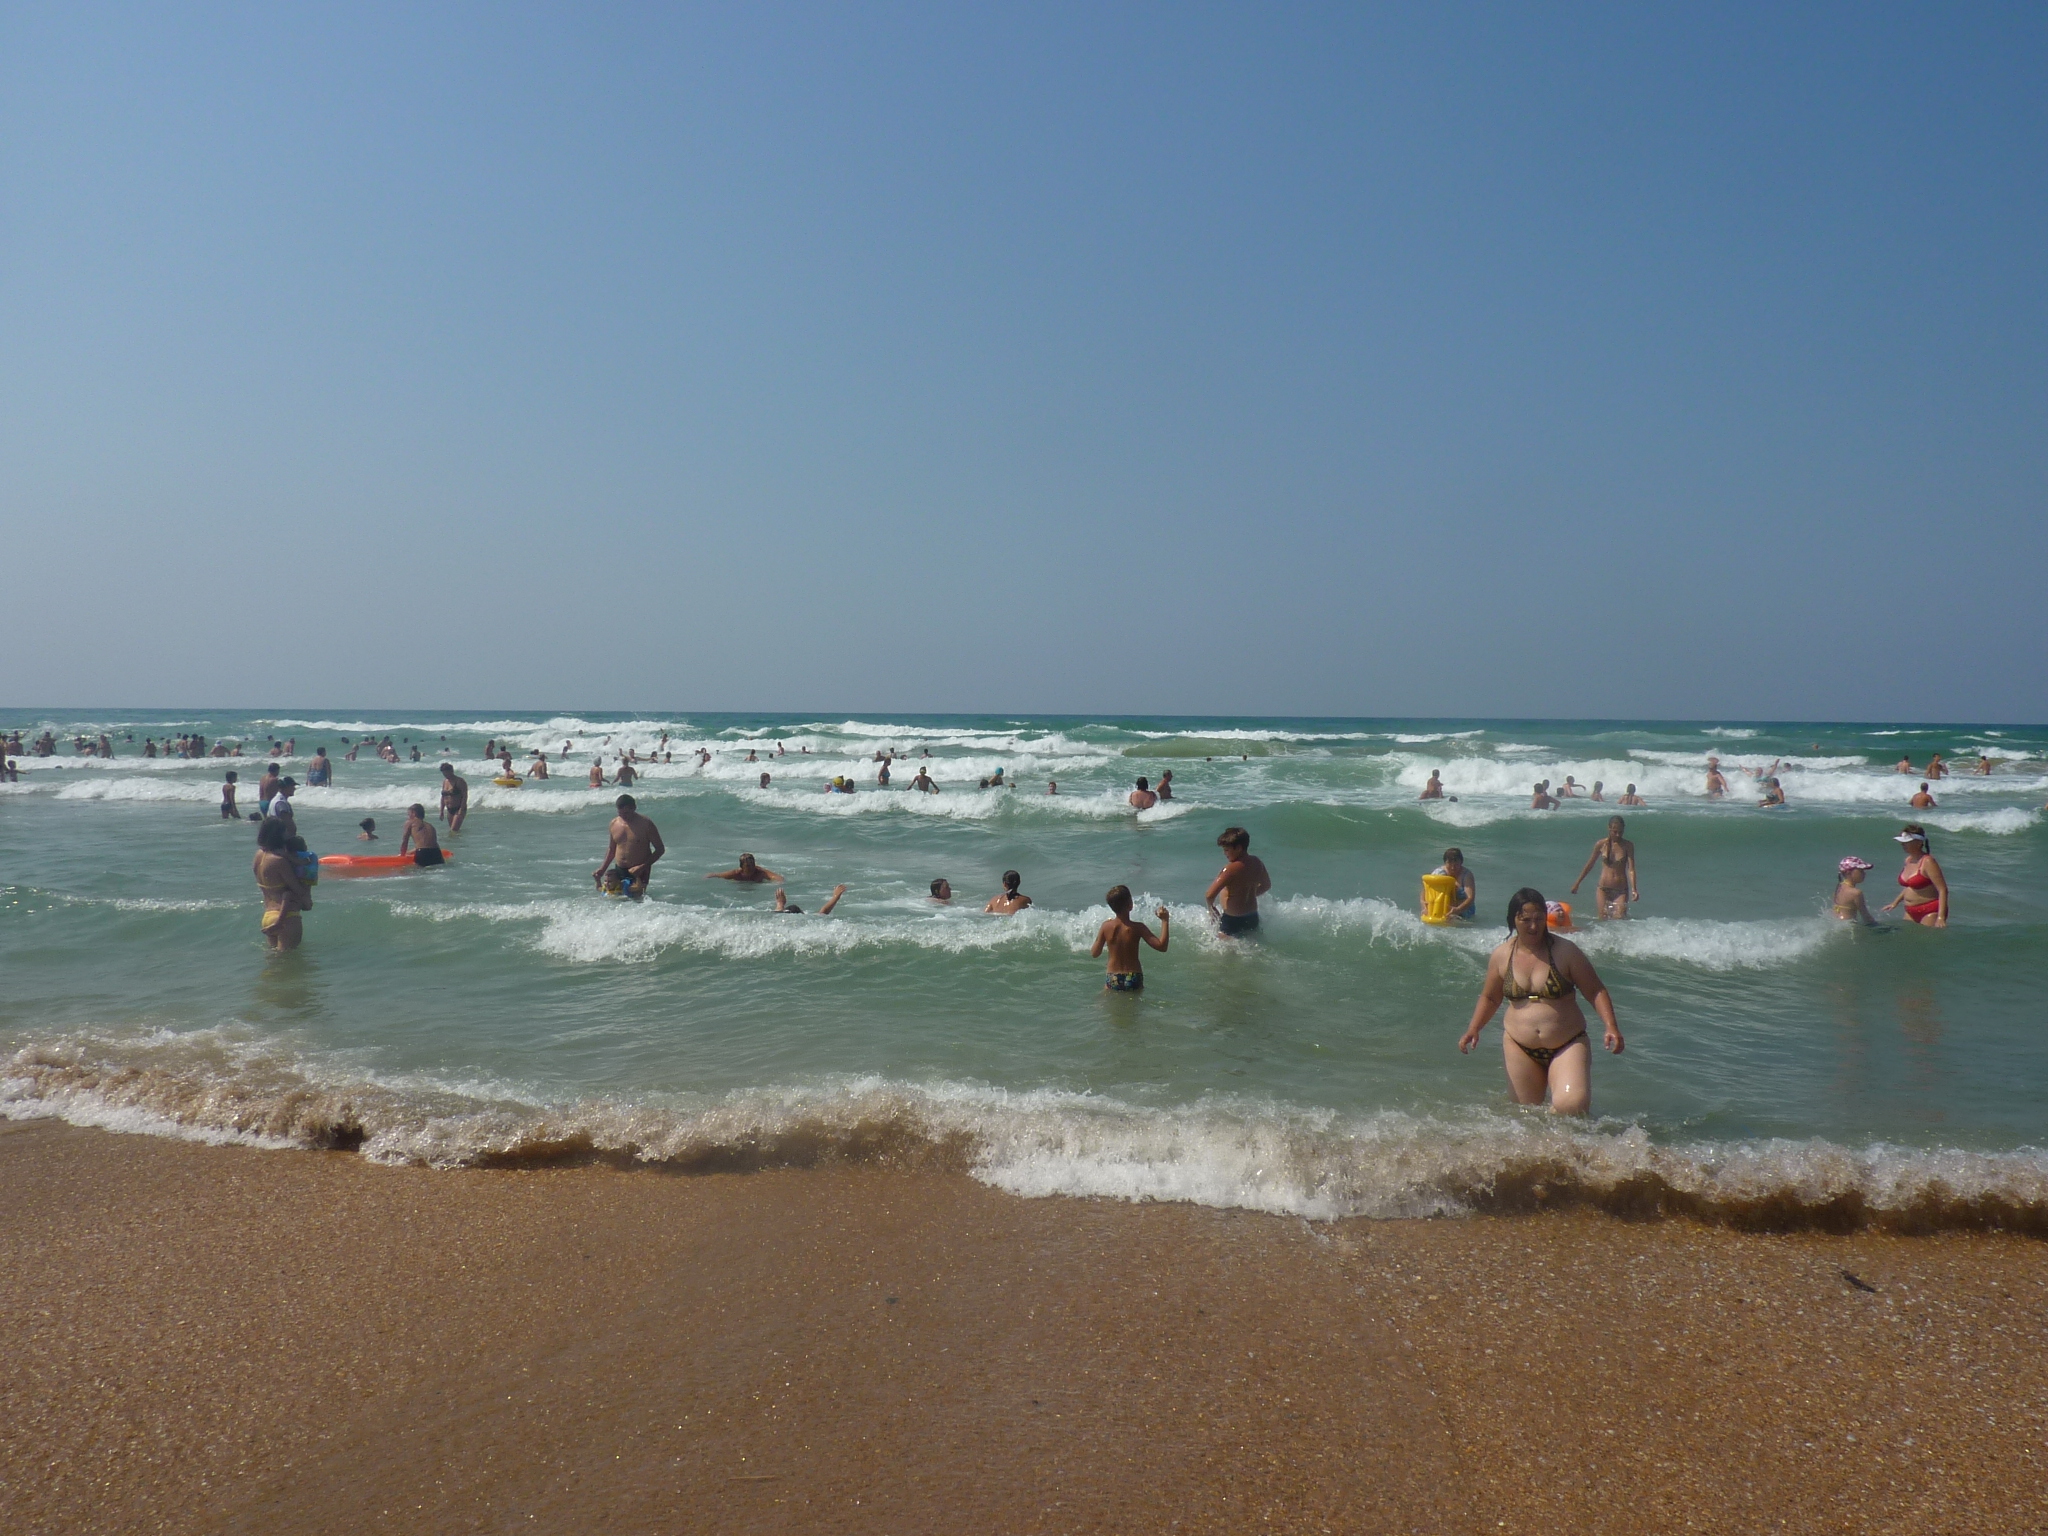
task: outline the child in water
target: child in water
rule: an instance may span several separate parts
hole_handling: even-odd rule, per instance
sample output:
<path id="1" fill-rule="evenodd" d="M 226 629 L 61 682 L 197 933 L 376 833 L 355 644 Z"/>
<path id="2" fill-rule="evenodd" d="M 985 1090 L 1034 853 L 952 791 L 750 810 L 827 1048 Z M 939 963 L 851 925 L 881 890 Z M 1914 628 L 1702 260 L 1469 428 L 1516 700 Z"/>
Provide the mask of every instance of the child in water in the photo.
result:
<path id="1" fill-rule="evenodd" d="M 359 823 L 360 831 L 358 841 L 378 841 L 374 818 L 365 818 Z"/>
<path id="2" fill-rule="evenodd" d="M 1147 925 L 1131 920 L 1133 898 L 1127 886 L 1119 885 L 1107 892 L 1105 900 L 1114 915 L 1099 928 L 1090 952 L 1091 958 L 1100 957 L 1107 947 L 1109 954 L 1105 990 L 1131 993 L 1142 990 L 1144 983 L 1139 947 L 1142 942 L 1162 954 L 1167 951 L 1170 938 L 1170 920 L 1168 911 L 1163 905 L 1155 910 L 1162 929 L 1156 937 Z"/>
<path id="3" fill-rule="evenodd" d="M 1839 879 L 1833 902 L 1833 913 L 1839 920 L 1860 922 L 1869 926 L 1881 926 L 1869 911 L 1866 898 L 1861 888 L 1866 874 L 1873 867 L 1871 863 L 1851 854 L 1840 861 L 1838 867 Z"/>
<path id="4" fill-rule="evenodd" d="M 236 801 L 237 789 L 237 774 L 233 771 L 229 771 L 225 774 L 220 811 L 222 819 L 239 821 L 240 817 Z"/>

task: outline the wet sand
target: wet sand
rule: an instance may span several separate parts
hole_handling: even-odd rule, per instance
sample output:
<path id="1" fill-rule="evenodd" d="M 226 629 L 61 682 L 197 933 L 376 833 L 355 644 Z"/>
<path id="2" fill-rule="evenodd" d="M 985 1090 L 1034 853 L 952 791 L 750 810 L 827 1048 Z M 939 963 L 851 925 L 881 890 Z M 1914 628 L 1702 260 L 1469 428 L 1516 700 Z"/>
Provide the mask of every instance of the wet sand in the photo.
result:
<path id="1" fill-rule="evenodd" d="M 1766 1235 L 1574 1214 L 1331 1226 L 1184 1206 L 1014 1199 L 959 1176 L 852 1168 L 685 1177 L 597 1168 L 449 1173 L 374 1167 L 349 1154 L 271 1153 L 0 1121 L 0 1525 L 18 1531 L 306 1532 L 1043 1531 L 2025 1531 L 2048 1524 L 2048 1244 L 2011 1236 Z"/>

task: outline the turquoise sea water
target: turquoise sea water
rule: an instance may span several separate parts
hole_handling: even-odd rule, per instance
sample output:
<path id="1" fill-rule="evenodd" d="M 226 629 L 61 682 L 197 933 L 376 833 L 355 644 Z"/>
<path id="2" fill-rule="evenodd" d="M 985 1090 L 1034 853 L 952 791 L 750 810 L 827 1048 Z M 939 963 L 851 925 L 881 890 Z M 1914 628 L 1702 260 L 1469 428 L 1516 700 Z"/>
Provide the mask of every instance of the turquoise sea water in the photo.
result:
<path id="1" fill-rule="evenodd" d="M 2042 1000 L 2048 981 L 2048 729 L 1793 724 L 1318 720 L 280 715 L 16 712 L 1 727 L 60 737 L 0 799 L 0 1111 L 217 1139 L 357 1147 L 367 1157 L 449 1164 L 595 1154 L 689 1169 L 850 1157 L 950 1161 L 1013 1190 L 1188 1199 L 1303 1214 L 1410 1214 L 1558 1199 L 1704 1208 L 1756 1220 L 2048 1221 L 2048 1048 Z M 1629 1049 L 1594 1065 L 1596 1120 L 1578 1127 L 1508 1102 L 1495 1024 L 1470 1058 L 1455 1050 L 1510 891 L 1525 883 L 1562 898 L 1614 806 L 1527 810 L 1531 782 L 1569 776 L 1649 798 L 1629 815 L 1644 898 L 1630 922 L 1590 926 L 1581 941 L 1615 993 Z M 358 852 L 356 821 L 374 815 L 391 852 L 408 801 L 433 802 L 444 754 L 471 782 L 475 808 L 444 869 L 321 884 L 297 954 L 265 953 L 250 868 L 254 827 L 217 816 L 222 770 L 241 773 L 247 810 L 271 740 L 297 738 L 288 773 L 368 732 L 423 746 L 423 762 L 337 761 L 333 788 L 300 791 L 299 825 L 317 853 Z M 1825 914 L 1837 858 L 1870 858 L 1873 907 L 1893 894 L 1899 824 L 1925 821 L 1955 896 L 1950 929 L 1853 931 Z M 592 754 L 656 750 L 665 731 L 673 764 L 648 766 L 634 792 L 669 844 L 646 903 L 608 899 L 592 887 L 616 790 L 585 787 Z M 1173 910 L 1175 934 L 1141 998 L 1105 996 L 1086 950 L 1114 882 Z M 1275 879 L 1258 943 L 1221 941 L 1200 920 L 1219 829 L 1244 824 Z M 1419 880 L 1455 842 L 1478 874 L 1481 924 L 1430 929 L 1415 920 Z M 499 790 L 480 754 L 487 738 L 550 753 L 555 779 Z M 1936 786 L 1941 808 L 1913 817 L 1895 760 L 1936 750 L 1965 773 Z M 781 874 L 804 916 L 771 915 L 772 889 L 702 880 L 745 850 Z M 241 761 L 142 759 L 143 739 L 193 730 L 245 746 Z M 940 795 L 874 787 L 875 752 L 931 758 Z M 1139 815 L 1123 802 L 1134 777 L 1173 768 L 1176 799 Z M 1789 808 L 1761 812 L 1748 773 L 1781 758 Z M 1011 867 L 1036 905 L 1016 918 L 981 913 Z M 1701 793 L 1707 754 L 1719 753 L 1735 791 L 1718 804 Z M 72 755 L 77 731 L 116 737 L 111 761 Z M 1456 802 L 1415 800 L 1432 767 Z M 857 795 L 822 794 L 832 774 L 856 775 Z M 837 913 L 812 915 L 839 882 L 851 887 Z M 958 893 L 946 908 L 926 896 L 937 875 Z M 1014 788 L 977 789 L 999 767 Z"/>

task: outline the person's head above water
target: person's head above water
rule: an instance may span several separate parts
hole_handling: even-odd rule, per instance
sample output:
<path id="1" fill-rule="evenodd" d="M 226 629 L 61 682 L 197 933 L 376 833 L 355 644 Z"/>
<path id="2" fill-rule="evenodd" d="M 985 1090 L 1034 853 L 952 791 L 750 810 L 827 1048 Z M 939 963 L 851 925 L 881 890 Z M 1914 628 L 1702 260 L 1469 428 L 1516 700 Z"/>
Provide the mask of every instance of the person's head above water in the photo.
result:
<path id="1" fill-rule="evenodd" d="M 739 855 L 738 866 L 742 871 L 750 871 L 756 868 L 756 856 L 749 852 L 744 852 Z"/>
<path id="2" fill-rule="evenodd" d="M 423 820 L 425 816 L 425 807 L 419 803 L 413 803 L 408 808 L 409 815 L 414 818 Z"/>
<path id="3" fill-rule="evenodd" d="M 1900 834 L 1895 835 L 1894 841 L 1907 846 L 1910 853 L 1913 844 L 1919 844 L 1922 852 L 1926 852 L 1931 846 L 1924 828 L 1918 824 L 1905 824 Z"/>
<path id="4" fill-rule="evenodd" d="M 1461 849 L 1454 847 L 1443 850 L 1442 860 L 1446 868 L 1455 868 L 1462 864 L 1463 858 Z"/>
<path id="5" fill-rule="evenodd" d="M 615 801 L 615 807 L 621 814 L 631 812 L 636 809 L 636 802 L 633 796 L 622 794 Z"/>
<path id="6" fill-rule="evenodd" d="M 365 818 L 359 824 L 360 829 L 366 832 L 374 832 L 376 825 L 374 818 Z"/>
<path id="7" fill-rule="evenodd" d="M 1105 900 L 1110 909 L 1120 917 L 1126 916 L 1131 909 L 1133 898 L 1127 886 L 1120 884 L 1113 887 L 1106 893 Z"/>
<path id="8" fill-rule="evenodd" d="M 439 771 L 445 776 L 453 776 L 455 770 L 451 762 L 444 762 L 439 765 Z"/>
<path id="9" fill-rule="evenodd" d="M 238 782 L 238 774 L 234 771 L 230 770 L 225 773 L 225 783 L 233 784 Z"/>
<path id="10" fill-rule="evenodd" d="M 1002 879 L 1005 894 L 1014 894 L 1018 891 L 1021 884 L 1021 876 L 1017 870 L 1009 870 L 1004 872 Z"/>
<path id="11" fill-rule="evenodd" d="M 952 899 L 952 890 L 949 883 L 944 877 L 932 880 L 930 887 L 931 896 L 935 899 L 943 901 Z"/>
<path id="12" fill-rule="evenodd" d="M 1838 864 L 1838 872 L 1844 879 L 1852 875 L 1869 871 L 1874 867 L 1871 862 L 1854 855 L 1849 855 L 1840 860 Z"/>
<path id="13" fill-rule="evenodd" d="M 285 851 L 288 835 L 284 829 L 283 823 L 274 819 L 265 819 L 260 823 L 257 838 L 258 845 L 261 850 L 274 853 L 281 853 Z"/>
<path id="14" fill-rule="evenodd" d="M 1618 815 L 1609 817 L 1608 824 L 1611 835 L 1621 835 L 1624 830 L 1625 824 L 1624 818 Z"/>
<path id="15" fill-rule="evenodd" d="M 1142 792 L 1150 790 L 1147 777 L 1140 776 L 1135 781 L 1135 786 L 1137 790 Z"/>
<path id="16" fill-rule="evenodd" d="M 1529 928 L 1529 916 L 1532 912 L 1535 930 L 1547 931 L 1548 904 L 1540 892 L 1533 888 L 1525 887 L 1516 891 L 1510 899 L 1507 912 L 1507 926 L 1511 932 L 1523 932 Z"/>
<path id="17" fill-rule="evenodd" d="M 1250 841 L 1249 833 L 1241 827 L 1231 826 L 1225 828 L 1217 839 L 1217 845 L 1229 852 L 1235 853 L 1248 850 Z"/>

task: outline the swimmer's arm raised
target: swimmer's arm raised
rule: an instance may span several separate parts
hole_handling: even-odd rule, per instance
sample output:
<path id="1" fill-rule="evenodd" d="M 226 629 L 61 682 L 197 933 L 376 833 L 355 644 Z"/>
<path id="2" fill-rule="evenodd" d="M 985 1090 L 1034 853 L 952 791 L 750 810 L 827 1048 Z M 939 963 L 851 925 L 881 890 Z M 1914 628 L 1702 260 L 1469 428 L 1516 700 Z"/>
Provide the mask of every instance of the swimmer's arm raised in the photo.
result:
<path id="1" fill-rule="evenodd" d="M 1167 951 L 1170 937 L 1170 916 L 1168 910 L 1162 906 L 1155 910 L 1161 925 L 1161 933 L 1155 937 L 1147 925 L 1138 925 L 1140 935 L 1144 942 L 1157 951 L 1163 953 Z"/>

